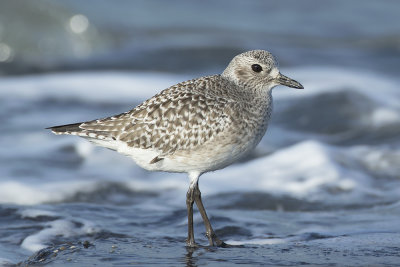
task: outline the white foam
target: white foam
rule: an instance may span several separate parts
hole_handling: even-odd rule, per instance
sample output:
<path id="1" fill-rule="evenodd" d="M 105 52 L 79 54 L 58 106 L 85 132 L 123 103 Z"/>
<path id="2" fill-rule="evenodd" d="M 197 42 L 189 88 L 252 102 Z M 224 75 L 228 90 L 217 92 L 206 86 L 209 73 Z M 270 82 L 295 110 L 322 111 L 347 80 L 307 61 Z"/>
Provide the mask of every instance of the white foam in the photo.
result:
<path id="1" fill-rule="evenodd" d="M 372 124 L 376 127 L 383 127 L 381 126 L 397 123 L 400 121 L 400 114 L 398 111 L 391 109 L 383 107 L 382 107 L 375 109 L 372 114 L 371 119 Z"/>
<path id="2" fill-rule="evenodd" d="M 400 164 L 399 166 L 400 158 L 400 151 L 395 147 L 390 146 L 374 147 L 372 148 L 368 146 L 357 146 L 352 149 L 348 151 L 354 158 L 358 158 L 363 167 L 370 171 L 370 172 L 374 172 L 388 178 L 391 177 L 394 181 L 398 180 L 400 172 Z M 395 186 L 392 190 L 396 188 Z"/>
<path id="3" fill-rule="evenodd" d="M 37 209 L 33 208 L 29 209 L 19 210 L 19 212 L 18 212 L 21 216 L 23 218 L 36 218 L 42 216 L 52 216 L 52 217 L 56 216 L 56 213 L 46 210 Z"/>
<path id="4" fill-rule="evenodd" d="M 255 191 L 268 192 L 272 194 L 284 194 L 311 200 L 322 200 L 327 197 L 326 189 L 330 188 L 348 193 L 352 198 L 360 200 L 360 196 L 367 194 L 380 195 L 384 194 L 372 186 L 372 177 L 370 177 L 359 168 L 359 162 L 354 159 L 360 158 L 360 153 L 352 152 L 355 148 L 338 148 L 326 145 L 316 141 L 304 141 L 291 146 L 264 157 L 241 164 L 237 164 L 222 170 L 203 175 L 200 179 L 200 186 L 203 194 L 214 194 L 224 192 L 242 192 Z M 134 190 L 140 190 L 161 192 L 173 189 L 180 191 L 179 195 L 184 198 L 189 183 L 185 175 L 162 173 L 146 172 L 142 170 L 129 159 L 112 151 L 97 148 L 87 154 L 88 158 L 78 172 L 72 171 L 63 175 L 64 179 L 57 180 L 45 179 L 38 183 L 34 180 L 6 180 L 0 181 L 0 203 L 33 204 L 62 201 L 73 196 L 78 192 L 91 192 L 97 189 L 101 181 L 119 182 Z M 334 197 L 329 201 L 336 201 Z"/>
<path id="5" fill-rule="evenodd" d="M 283 244 L 288 242 L 287 240 L 279 238 L 253 238 L 255 239 L 243 240 L 227 240 L 227 243 L 230 245 L 246 245 L 250 244 L 255 245 L 270 245 Z"/>
<path id="6" fill-rule="evenodd" d="M 81 227 L 76 226 L 73 222 L 66 220 L 55 220 L 45 224 L 45 228 L 34 234 L 27 236 L 22 242 L 21 247 L 30 251 L 34 252 L 44 248 L 48 247 L 47 242 L 58 236 L 66 237 L 79 236 L 86 234 L 91 234 L 97 231 L 93 224 L 85 221 Z"/>
<path id="7" fill-rule="evenodd" d="M 172 85 L 187 79 L 185 76 L 159 73 L 150 73 L 108 72 L 81 72 L 77 73 L 71 73 L 49 74 L 30 76 L 8 77 L 3 78 L 0 82 L 0 98 L 13 98 L 35 100 L 46 98 L 68 98 L 83 99 L 89 102 L 115 101 L 122 102 L 132 101 L 136 99 L 143 100 L 152 96 L 162 90 Z"/>
<path id="8" fill-rule="evenodd" d="M 26 181 L 28 180 L 14 181 L 7 180 L 3 181 L 0 181 L 0 203 L 10 203 L 24 205 L 31 205 L 44 203 L 61 201 L 72 196 L 78 192 L 86 192 L 94 189 L 93 188 L 94 182 L 86 181 L 74 181 L 74 180 L 62 182 L 47 181 L 43 181 L 39 183 L 36 181 Z"/>
<path id="9" fill-rule="evenodd" d="M 259 191 L 270 192 L 274 194 L 285 194 L 310 199 L 317 196 L 316 193 L 328 185 L 344 191 L 355 190 L 360 190 L 368 184 L 369 179 L 361 173 L 349 168 L 345 168 L 337 163 L 335 158 L 340 152 L 335 148 L 327 146 L 315 141 L 305 141 L 281 150 L 267 157 L 260 158 L 240 165 L 236 165 L 217 173 L 211 173 L 203 177 L 201 181 L 202 188 L 209 192 L 215 193 L 223 191 Z M 362 182 L 363 186 L 358 184 Z"/>

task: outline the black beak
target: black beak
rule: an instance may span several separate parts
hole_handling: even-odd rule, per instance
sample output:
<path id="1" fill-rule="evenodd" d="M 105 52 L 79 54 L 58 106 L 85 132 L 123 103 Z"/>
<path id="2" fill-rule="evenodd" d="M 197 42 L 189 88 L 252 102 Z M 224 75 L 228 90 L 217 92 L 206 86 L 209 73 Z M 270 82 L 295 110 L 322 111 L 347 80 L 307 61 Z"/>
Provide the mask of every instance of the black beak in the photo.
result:
<path id="1" fill-rule="evenodd" d="M 293 88 L 300 89 L 304 89 L 304 87 L 298 82 L 283 75 L 279 73 L 278 77 L 276 79 L 277 83 L 279 83 L 281 85 L 287 86 Z"/>

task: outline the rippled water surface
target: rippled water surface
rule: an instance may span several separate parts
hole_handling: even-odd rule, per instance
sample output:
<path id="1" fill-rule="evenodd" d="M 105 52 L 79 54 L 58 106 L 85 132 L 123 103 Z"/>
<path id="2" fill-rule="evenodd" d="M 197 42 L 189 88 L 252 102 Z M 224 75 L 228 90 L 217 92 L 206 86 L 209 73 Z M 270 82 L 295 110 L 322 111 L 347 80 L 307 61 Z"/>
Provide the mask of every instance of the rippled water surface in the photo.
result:
<path id="1" fill-rule="evenodd" d="M 146 266 L 262 266 L 398 266 L 400 262 L 400 128 L 399 53 L 399 4 L 395 1 L 328 1 L 324 6 L 316 1 L 254 1 L 250 4 L 235 0 L 229 8 L 221 1 L 198 3 L 150 1 L 120 2 L 102 1 L 93 9 L 93 2 L 61 1 L 38 1 L 34 7 L 26 0 L 0 4 L 8 10 L 0 7 L 0 58 L 6 59 L 0 64 L 0 222 L 0 265 L 91 266 L 129 265 Z M 185 198 L 189 180 L 182 174 L 148 172 L 138 167 L 128 158 L 73 136 L 54 136 L 44 127 L 105 117 L 126 111 L 165 88 L 183 80 L 221 71 L 236 53 L 253 48 L 271 49 L 281 64 L 282 73 L 301 82 L 306 90 L 278 87 L 274 89 L 274 114 L 266 135 L 253 153 L 230 167 L 203 175 L 199 181 L 203 200 L 217 235 L 232 246 L 225 248 L 208 248 L 201 216 L 196 212 L 194 217 L 196 241 L 203 246 L 193 249 L 184 247 L 187 231 Z M 23 14 L 29 25 L 21 27 L 10 14 Z M 195 11 L 210 12 L 207 21 Z"/>

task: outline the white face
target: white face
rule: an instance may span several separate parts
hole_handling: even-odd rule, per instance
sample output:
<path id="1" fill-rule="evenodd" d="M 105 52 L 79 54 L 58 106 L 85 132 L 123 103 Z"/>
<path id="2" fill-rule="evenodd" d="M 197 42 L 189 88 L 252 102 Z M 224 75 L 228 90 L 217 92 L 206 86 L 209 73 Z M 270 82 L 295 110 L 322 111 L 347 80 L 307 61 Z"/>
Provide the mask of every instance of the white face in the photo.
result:
<path id="1" fill-rule="evenodd" d="M 278 69 L 275 59 L 269 52 L 261 50 L 254 50 L 239 55 L 234 58 L 224 72 L 223 75 L 225 74 L 236 81 L 236 83 L 245 87 L 249 87 L 262 90 L 269 90 L 278 85 L 283 85 L 295 88 L 303 88 L 301 84 L 281 74 Z"/>
<path id="2" fill-rule="evenodd" d="M 233 75 L 240 85 L 241 84 L 255 88 L 259 88 L 265 90 L 267 90 L 277 85 L 275 81 L 279 74 L 279 70 L 277 68 L 273 57 L 267 54 L 265 58 L 257 58 L 252 56 L 246 55 L 240 55 L 234 59 L 233 70 Z"/>
<path id="3" fill-rule="evenodd" d="M 272 77 L 272 83 L 271 81 L 272 87 L 270 88 L 267 89 L 271 89 L 276 86 L 279 85 L 279 82 L 277 82 L 279 78 L 280 73 L 277 67 L 275 67 L 271 70 L 270 75 L 271 79 Z"/>

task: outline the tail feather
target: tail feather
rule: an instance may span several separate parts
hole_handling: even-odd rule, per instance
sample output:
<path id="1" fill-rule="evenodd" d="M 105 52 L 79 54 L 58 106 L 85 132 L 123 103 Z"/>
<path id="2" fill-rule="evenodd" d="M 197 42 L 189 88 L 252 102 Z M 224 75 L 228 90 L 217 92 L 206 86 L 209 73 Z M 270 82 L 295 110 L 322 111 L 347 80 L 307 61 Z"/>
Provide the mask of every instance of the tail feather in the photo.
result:
<path id="1" fill-rule="evenodd" d="M 108 147 L 112 149 L 110 144 L 104 143 L 101 141 L 114 141 L 117 139 L 112 134 L 112 132 L 99 129 L 88 129 L 82 126 L 88 122 L 82 122 L 80 123 L 76 123 L 64 125 L 50 127 L 46 128 L 51 130 L 54 134 L 61 135 L 74 135 L 79 136 L 85 138 L 102 146 Z"/>
<path id="2" fill-rule="evenodd" d="M 62 125 L 49 127 L 45 129 L 50 129 L 53 133 L 58 134 L 72 134 L 79 135 L 79 133 L 85 133 L 86 131 L 79 126 L 83 124 L 81 121 L 81 123 L 77 123 Z"/>

